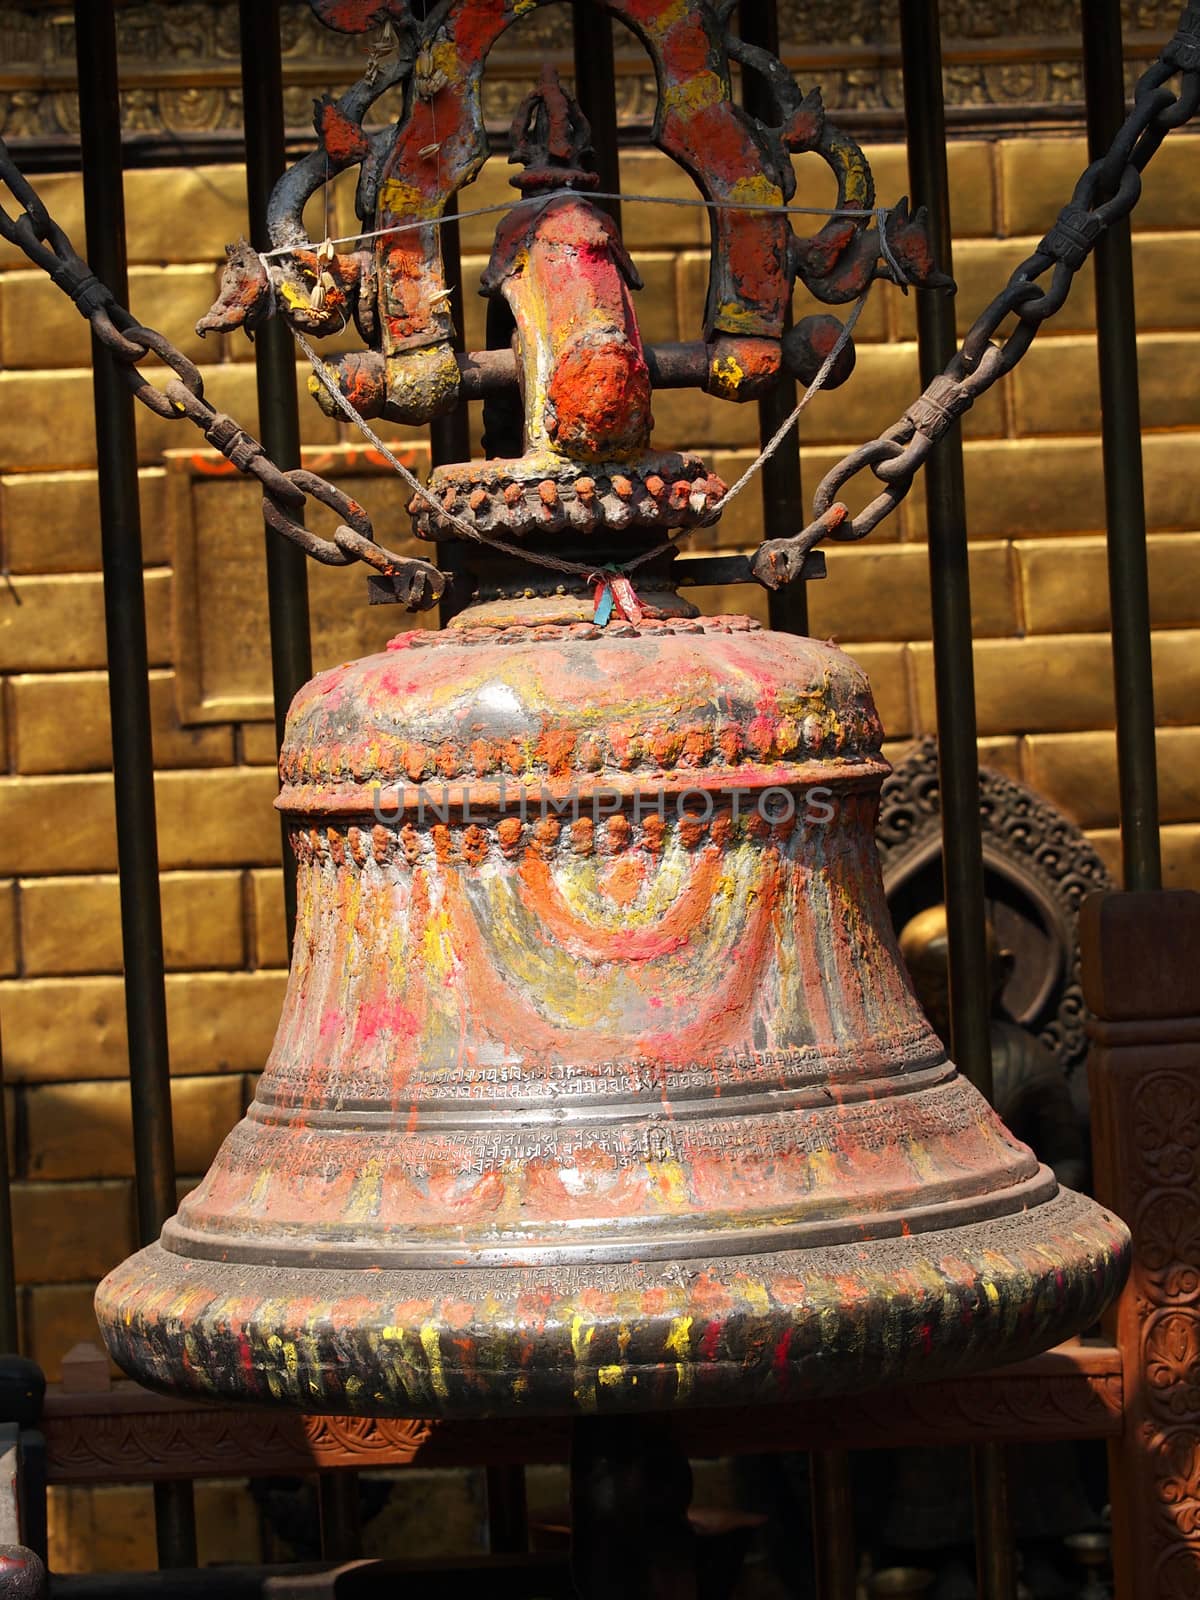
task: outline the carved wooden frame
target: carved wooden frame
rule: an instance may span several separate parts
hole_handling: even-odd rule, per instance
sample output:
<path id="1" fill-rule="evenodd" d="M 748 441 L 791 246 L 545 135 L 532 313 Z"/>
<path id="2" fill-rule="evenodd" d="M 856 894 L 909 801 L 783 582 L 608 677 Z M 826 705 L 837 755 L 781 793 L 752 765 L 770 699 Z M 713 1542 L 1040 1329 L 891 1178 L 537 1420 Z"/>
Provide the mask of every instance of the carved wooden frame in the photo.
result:
<path id="1" fill-rule="evenodd" d="M 46 1441 L 48 1480 L 55 1485 L 159 1480 L 229 1475 L 307 1474 L 317 1470 L 547 1463 L 568 1459 L 571 1419 L 506 1419 L 500 1423 L 313 1416 L 205 1405 L 152 1394 L 126 1381 L 104 1393 L 78 1394 L 50 1388 L 41 1425 Z M 750 1410 L 698 1410 L 674 1414 L 670 1427 L 692 1457 L 828 1448 L 1102 1438 L 1120 1434 L 1123 1398 L 1120 1353 L 1110 1345 L 1073 1341 L 1038 1357 L 983 1376 L 891 1389 L 837 1400 Z"/>

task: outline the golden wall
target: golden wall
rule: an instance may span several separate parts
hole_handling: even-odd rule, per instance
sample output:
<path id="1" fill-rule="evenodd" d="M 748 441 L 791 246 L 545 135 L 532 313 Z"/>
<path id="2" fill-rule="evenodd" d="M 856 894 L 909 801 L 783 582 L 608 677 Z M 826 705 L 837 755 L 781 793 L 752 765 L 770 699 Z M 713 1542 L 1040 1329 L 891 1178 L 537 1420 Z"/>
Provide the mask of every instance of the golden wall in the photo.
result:
<path id="1" fill-rule="evenodd" d="M 67 1349 L 95 1333 L 90 1297 L 95 1280 L 133 1247 L 131 1156 L 88 332 L 68 301 L 6 248 L 0 254 L 0 725 L 0 1003 L 25 1347 L 55 1379 Z M 189 432 L 139 410 L 138 425 L 171 1050 L 179 1172 L 199 1175 L 243 1107 L 271 1042 L 285 977 L 261 527 L 255 495 Z M 1089 272 L 1018 370 L 965 419 L 979 719 L 986 761 L 1019 776 L 1081 823 L 1117 871 L 1116 790 L 1092 293 Z M 1186 231 L 1200 210 L 1200 137 L 1175 135 L 1154 160 L 1138 212 L 1135 238 L 1166 880 L 1200 887 L 1200 232 Z M 244 338 L 198 340 L 190 328 L 214 296 L 223 244 L 245 230 L 242 172 L 230 167 L 131 171 L 126 180 L 132 308 L 201 363 L 211 399 L 255 428 L 254 352 Z M 832 547 L 827 580 L 809 588 L 813 633 L 836 638 L 868 667 L 893 748 L 935 726 L 920 489 L 863 547 Z M 1085 159 L 1081 138 L 1049 136 L 955 141 L 950 151 L 960 317 L 964 328 L 1051 223 Z M 859 323 L 857 372 L 842 391 L 816 399 L 803 420 L 803 470 L 808 488 L 840 454 L 895 420 L 918 389 L 913 300 L 879 287 Z M 654 341 L 697 336 L 707 276 L 706 220 L 700 211 L 627 204 L 625 232 L 647 284 L 638 302 L 645 335 Z M 403 540 L 402 490 L 346 427 L 322 418 L 297 372 L 304 436 L 316 469 L 353 484 L 386 544 Z M 316 665 L 375 647 L 409 622 L 393 608 L 366 608 L 362 571 L 312 570 Z M 754 457 L 757 414 L 678 390 L 655 396 L 658 444 L 702 447 L 730 480 Z M 59 1496 L 55 1527 L 97 1566 L 153 1561 L 148 1520 L 99 1513 L 89 1495 Z M 686 181 L 654 152 L 626 152 L 621 185 L 627 194 L 691 193 Z M 482 302 L 468 289 L 486 258 L 492 218 L 464 223 L 467 343 L 482 344 Z M 208 1497 L 216 1551 L 255 1553 L 243 1501 Z M 762 535 L 756 493 L 746 493 L 704 547 L 745 550 Z M 80 248 L 84 242 L 78 179 L 64 175 L 40 180 L 42 195 Z M 883 203 L 906 190 L 903 149 L 890 144 L 870 149 Z M 510 197 L 504 165 L 494 161 L 463 205 Z M 831 204 L 829 192 L 803 168 L 801 200 Z M 346 189 L 339 190 L 331 226 L 353 231 Z M 396 431 L 416 467 L 428 459 L 422 437 Z M 761 593 L 742 589 L 722 598 L 766 613 Z"/>

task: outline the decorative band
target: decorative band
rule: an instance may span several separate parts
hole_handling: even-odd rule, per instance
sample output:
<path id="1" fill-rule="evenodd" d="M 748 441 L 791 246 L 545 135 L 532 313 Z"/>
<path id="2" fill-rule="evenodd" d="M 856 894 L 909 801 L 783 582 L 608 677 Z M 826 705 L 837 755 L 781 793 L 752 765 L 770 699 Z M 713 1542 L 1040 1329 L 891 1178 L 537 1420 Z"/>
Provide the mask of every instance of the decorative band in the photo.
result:
<path id="1" fill-rule="evenodd" d="M 657 857 L 676 844 L 691 852 L 708 845 L 724 850 L 747 839 L 785 844 L 805 828 L 842 825 L 870 839 L 878 809 L 877 781 L 869 789 L 810 790 L 803 803 L 775 821 L 760 805 L 723 804 L 711 808 L 661 812 L 645 803 L 600 819 L 588 814 L 543 814 L 531 806 L 522 817 L 515 802 L 509 815 L 474 815 L 469 805 L 441 814 L 433 796 L 425 809 L 386 821 L 295 823 L 288 832 L 291 849 L 300 863 L 365 866 L 369 862 L 415 866 L 423 861 L 478 866 L 490 858 L 516 861 L 529 851 L 544 859 L 619 855 L 627 850 Z M 806 802 L 820 793 L 820 814 Z M 705 797 L 698 791 L 683 791 L 680 798 Z"/>

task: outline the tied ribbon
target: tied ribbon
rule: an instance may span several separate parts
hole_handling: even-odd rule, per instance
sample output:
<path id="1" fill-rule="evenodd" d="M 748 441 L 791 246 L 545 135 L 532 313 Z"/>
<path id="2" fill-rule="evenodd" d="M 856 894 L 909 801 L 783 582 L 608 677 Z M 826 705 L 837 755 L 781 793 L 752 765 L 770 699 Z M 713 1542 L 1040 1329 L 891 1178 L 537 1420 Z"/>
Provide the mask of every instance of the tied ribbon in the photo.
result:
<path id="1" fill-rule="evenodd" d="M 636 624 L 642 620 L 643 612 L 636 595 L 632 582 L 614 566 L 603 569 L 607 576 L 598 577 L 594 591 L 594 609 L 593 622 L 600 627 L 605 627 L 615 614 L 622 619 Z"/>

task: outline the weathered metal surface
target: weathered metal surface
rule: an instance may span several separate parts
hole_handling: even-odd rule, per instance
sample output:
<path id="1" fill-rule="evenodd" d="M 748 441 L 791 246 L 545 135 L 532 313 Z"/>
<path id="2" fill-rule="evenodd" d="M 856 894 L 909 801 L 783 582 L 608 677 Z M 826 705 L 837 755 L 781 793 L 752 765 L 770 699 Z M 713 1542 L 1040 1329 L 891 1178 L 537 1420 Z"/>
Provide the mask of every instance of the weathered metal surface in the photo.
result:
<path id="1" fill-rule="evenodd" d="M 438 467 L 423 533 L 451 527 L 485 546 L 476 603 L 445 632 L 402 634 L 386 653 L 321 674 L 294 700 L 279 766 L 299 882 L 297 944 L 283 1019 L 253 1106 L 161 1237 L 102 1284 L 96 1306 L 112 1353 L 148 1385 L 241 1402 L 273 1400 L 319 1413 L 461 1417 L 654 1409 L 795 1400 L 973 1369 L 1035 1352 L 1090 1323 L 1123 1281 L 1129 1235 L 1104 1209 L 1061 1188 L 947 1060 L 906 985 L 890 932 L 872 833 L 885 764 L 866 678 L 831 646 L 761 632 L 743 618 L 700 619 L 673 592 L 669 529 L 710 517 L 724 490 L 697 459 L 651 452 L 651 372 L 630 297 L 637 278 L 610 218 L 587 198 L 586 121 L 551 77 L 521 107 L 513 139 L 524 196 L 501 225 L 483 286 L 511 312 L 525 426 L 500 460 Z M 485 156 L 477 93 L 486 52 L 520 7 L 454 2 L 419 23 L 400 5 L 331 3 L 317 11 L 352 32 L 389 21 L 360 85 L 317 109 L 321 149 L 280 183 L 272 264 L 233 258 L 219 317 L 247 323 L 277 291 L 296 330 L 329 331 L 353 310 L 372 350 L 337 368 L 343 398 L 413 421 L 456 404 L 470 361 L 453 352 L 436 219 Z M 795 274 L 833 303 L 882 274 L 934 281 L 923 228 L 897 207 L 874 235 L 862 217 L 837 216 L 805 243 L 789 233 L 790 152 L 817 149 L 839 173 L 841 206 L 874 205 L 866 164 L 766 52 L 726 37 L 716 9 L 621 2 L 609 8 L 637 30 L 660 71 L 659 137 L 716 204 L 703 384 L 733 399 L 752 397 L 779 372 L 785 303 Z M 855 538 L 899 499 L 935 438 L 1027 345 L 1036 321 L 1059 304 L 1080 246 L 1049 235 L 1028 270 L 1057 264 L 1053 288 L 1038 300 L 1023 279 L 1003 299 L 1023 329 L 1002 353 L 985 316 L 960 359 L 891 432 L 834 471 L 818 493 L 816 532 Z M 146 403 L 192 416 L 236 464 L 260 477 L 289 536 L 298 497 L 314 492 L 347 520 L 318 559 L 366 558 L 391 581 L 429 591 L 432 569 L 396 566 L 354 502 L 308 474 L 276 474 L 255 444 L 206 407 L 193 366 L 83 282 L 78 288 L 111 348 L 164 353 L 180 377 L 164 394 L 133 378 Z M 1081 193 L 1102 223 L 1129 201 L 1131 173 L 1197 96 L 1160 87 L 1179 63 L 1165 58 L 1120 145 Z M 361 165 L 360 214 L 384 232 L 344 257 L 304 239 L 299 210 L 316 185 L 351 164 Z M 770 84 L 779 124 L 748 119 L 729 99 L 730 57 Z M 833 495 L 856 465 L 873 464 L 887 487 L 858 522 Z M 362 135 L 362 117 L 386 87 L 406 87 L 401 121 L 378 142 Z M 760 552 L 764 582 L 785 579 L 802 561 L 811 530 Z M 806 371 L 838 337 L 818 318 L 791 340 L 791 367 Z M 549 552 L 603 527 L 609 549 L 580 563 Z M 524 579 L 526 557 L 572 582 Z"/>
<path id="2" fill-rule="evenodd" d="M 96 1303 L 111 1351 L 130 1373 L 154 1386 L 331 1411 L 457 1415 L 656 1407 L 789 1398 L 957 1371 L 1036 1351 L 1089 1323 L 1121 1282 L 1127 1237 L 1116 1219 L 1058 1186 L 949 1064 L 909 992 L 894 951 L 871 834 L 881 778 L 880 731 L 863 673 L 829 645 L 762 632 L 740 617 L 625 624 L 479 628 L 468 611 L 445 634 L 402 634 L 387 653 L 319 675 L 294 702 L 280 768 L 299 866 L 297 947 L 283 1020 L 253 1107 L 157 1244 L 105 1280 Z"/>
<path id="3" fill-rule="evenodd" d="M 18 1542 L 0 1544 L 0 1592 L 6 1600 L 43 1600 L 49 1591 L 47 1573 L 43 1563 L 36 1553 Z"/>

